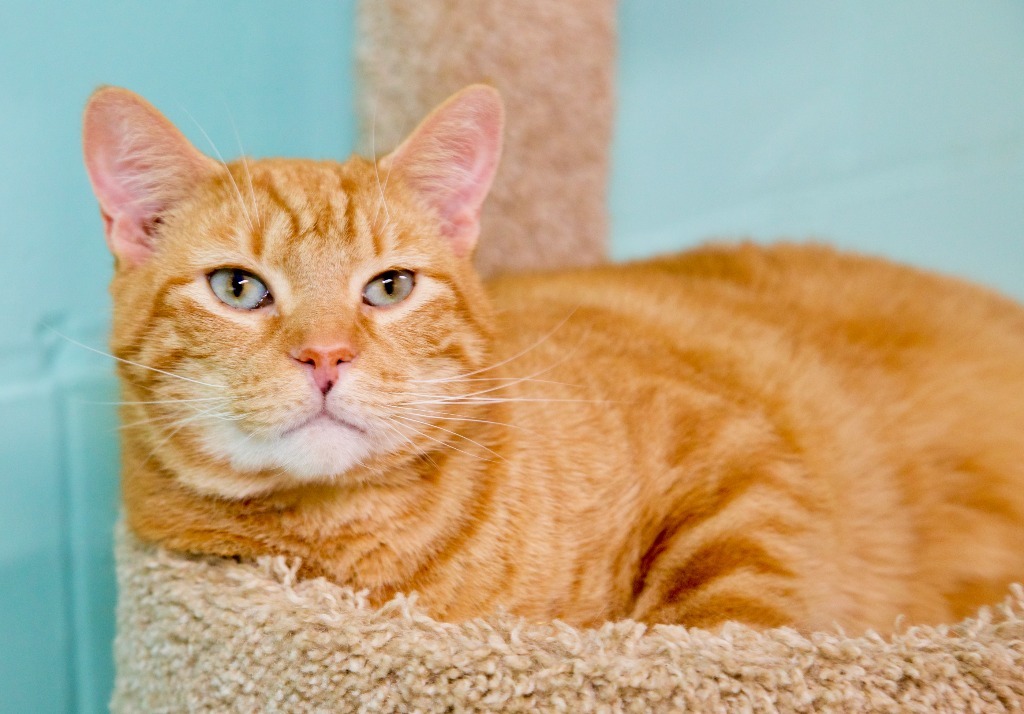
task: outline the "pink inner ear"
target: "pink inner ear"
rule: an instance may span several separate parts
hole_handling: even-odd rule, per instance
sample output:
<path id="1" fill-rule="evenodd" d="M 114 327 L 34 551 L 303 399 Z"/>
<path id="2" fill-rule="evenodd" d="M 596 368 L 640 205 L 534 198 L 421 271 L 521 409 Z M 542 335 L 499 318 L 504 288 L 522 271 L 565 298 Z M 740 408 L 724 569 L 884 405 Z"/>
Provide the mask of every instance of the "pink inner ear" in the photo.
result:
<path id="1" fill-rule="evenodd" d="M 481 85 L 474 85 L 459 92 L 429 115 L 400 147 L 381 161 L 381 167 L 400 176 L 441 220 L 442 233 L 448 238 L 457 255 L 464 256 L 471 253 L 479 235 L 481 209 L 494 178 L 500 157 L 504 110 L 497 90 Z"/>
<path id="2" fill-rule="evenodd" d="M 131 266 L 143 262 L 154 250 L 152 232 L 161 212 L 185 195 L 197 179 L 217 166 L 193 148 L 174 126 L 150 105 L 133 93 L 118 88 L 104 88 L 95 93 L 87 106 L 84 119 L 83 140 L 86 167 L 103 216 L 106 238 L 112 252 Z"/>

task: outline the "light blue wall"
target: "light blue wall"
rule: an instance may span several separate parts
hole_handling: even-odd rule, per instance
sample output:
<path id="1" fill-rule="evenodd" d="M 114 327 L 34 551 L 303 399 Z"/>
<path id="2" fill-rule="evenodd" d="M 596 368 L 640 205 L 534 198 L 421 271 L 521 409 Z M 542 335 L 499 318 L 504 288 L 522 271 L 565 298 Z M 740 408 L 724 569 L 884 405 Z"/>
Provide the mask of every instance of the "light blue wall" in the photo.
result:
<path id="1" fill-rule="evenodd" d="M 136 2 L 108 0 L 84 2 L 0 0 L 0 567 L 0 569 L 0 712 L 105 712 L 112 675 L 110 654 L 114 593 L 110 535 L 117 502 L 116 421 L 110 401 L 117 398 L 109 362 L 56 336 L 47 325 L 89 346 L 105 346 L 109 302 L 105 288 L 112 270 L 97 212 L 81 162 L 79 122 L 86 97 L 101 82 L 134 88 L 155 103 L 203 150 L 211 150 L 189 114 L 200 123 L 226 157 L 239 153 L 234 127 L 247 152 L 258 155 L 285 154 L 343 158 L 354 142 L 351 65 L 352 2 L 285 3 L 263 0 Z"/>
<path id="2" fill-rule="evenodd" d="M 1022 298 L 1024 294 L 1024 6 L 1019 0 L 865 0 L 748 3 L 741 0 L 622 0 L 621 7 L 620 108 L 612 196 L 616 256 L 629 257 L 678 248 L 710 236 L 751 236 L 761 239 L 818 237 L 835 243 L 974 278 Z"/>
<path id="3" fill-rule="evenodd" d="M 103 711 L 109 686 L 113 595 L 109 532 L 116 509 L 116 425 L 110 402 L 115 396 L 109 361 L 66 342 L 46 325 L 90 346 L 104 345 L 109 303 L 104 289 L 111 270 L 93 200 L 79 159 L 79 111 L 97 83 L 121 84 L 140 92 L 168 114 L 202 149 L 209 147 L 189 115 L 200 122 L 226 157 L 239 153 L 234 128 L 248 153 L 343 157 L 353 143 L 352 2 L 286 3 L 250 0 L 38 2 L 0 0 L 0 304 L 0 604 L 0 712 Z M 615 255 L 628 258 L 678 248 L 708 236 L 820 237 L 848 246 L 968 275 L 1024 298 L 1024 2 L 937 0 L 785 2 L 622 0 L 618 122 L 612 194 Z"/>

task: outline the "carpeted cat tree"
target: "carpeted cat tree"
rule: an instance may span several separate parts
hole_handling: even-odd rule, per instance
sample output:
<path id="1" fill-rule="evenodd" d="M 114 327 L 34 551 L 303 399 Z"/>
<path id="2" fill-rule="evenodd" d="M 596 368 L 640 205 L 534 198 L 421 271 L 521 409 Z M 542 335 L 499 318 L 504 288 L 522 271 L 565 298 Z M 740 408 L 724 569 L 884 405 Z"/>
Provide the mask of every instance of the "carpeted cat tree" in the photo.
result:
<path id="1" fill-rule="evenodd" d="M 414 595 L 372 610 L 359 595 L 322 580 L 296 581 L 294 563 L 269 557 L 257 563 L 182 556 L 144 545 L 122 529 L 117 534 L 119 593 L 114 712 L 264 712 L 655 711 L 820 712 L 827 711 L 994 712 L 1024 709 L 1024 590 L 1017 588 L 1001 606 L 949 627 L 915 627 L 888 638 L 821 633 L 806 637 L 786 629 L 759 633 L 739 625 L 715 632 L 623 622 L 585 631 L 556 623 L 528 623 L 505 614 L 460 625 L 436 622 L 417 610 Z M 484 272 L 593 263 L 605 257 L 607 163 L 613 105 L 614 1 L 562 2 L 547 0 L 367 0 L 360 8 L 363 151 L 390 149 L 432 106 L 465 84 L 485 80 L 501 90 L 507 102 L 508 124 L 504 161 L 486 210 L 478 264 Z"/>

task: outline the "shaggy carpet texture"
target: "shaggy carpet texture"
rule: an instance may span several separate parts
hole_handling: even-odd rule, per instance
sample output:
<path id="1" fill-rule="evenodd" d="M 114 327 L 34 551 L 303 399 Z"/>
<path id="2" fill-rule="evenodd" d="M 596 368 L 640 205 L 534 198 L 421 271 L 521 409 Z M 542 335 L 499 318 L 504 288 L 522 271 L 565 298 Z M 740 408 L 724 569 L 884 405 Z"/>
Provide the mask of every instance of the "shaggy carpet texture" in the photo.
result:
<path id="1" fill-rule="evenodd" d="M 322 580 L 295 581 L 295 564 L 269 557 L 254 563 L 183 556 L 145 545 L 121 529 L 118 534 L 117 556 L 120 593 L 116 648 L 117 680 L 111 709 L 116 712 L 439 712 L 487 711 L 648 712 L 671 711 L 746 712 L 1019 712 L 1024 706 L 1024 589 L 1016 586 L 1005 604 L 955 626 L 908 628 L 893 637 L 852 637 L 823 632 L 806 637 L 786 628 L 760 633 L 736 624 L 716 633 L 673 626 L 648 627 L 628 620 L 585 631 L 559 623 L 529 623 L 507 614 L 461 624 L 439 623 L 416 609 L 415 597 L 399 597 L 378 610 L 371 608 L 359 594 Z"/>

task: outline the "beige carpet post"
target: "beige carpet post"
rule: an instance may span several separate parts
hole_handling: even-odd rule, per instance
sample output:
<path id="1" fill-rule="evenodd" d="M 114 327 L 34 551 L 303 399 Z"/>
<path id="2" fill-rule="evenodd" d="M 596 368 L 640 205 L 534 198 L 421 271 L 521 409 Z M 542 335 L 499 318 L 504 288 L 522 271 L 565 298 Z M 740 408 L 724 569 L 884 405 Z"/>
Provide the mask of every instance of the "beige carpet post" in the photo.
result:
<path id="1" fill-rule="evenodd" d="M 605 259 L 608 227 L 607 190 L 612 123 L 615 50 L 615 0 L 560 1 L 542 0 L 364 0 L 359 4 L 358 39 L 360 153 L 379 156 L 396 145 L 428 111 L 464 85 L 485 82 L 502 91 L 508 116 L 504 157 L 483 217 L 483 232 L 475 260 L 482 274 L 594 264 Z"/>

